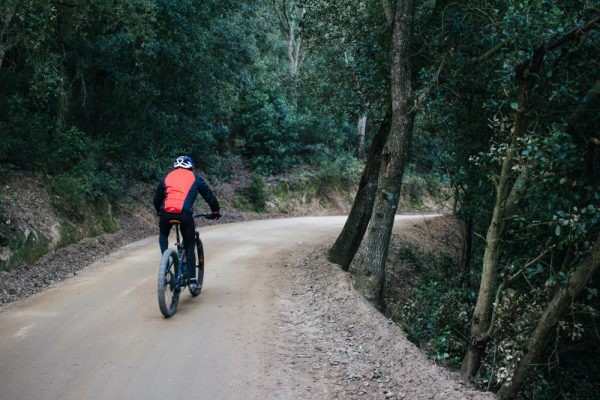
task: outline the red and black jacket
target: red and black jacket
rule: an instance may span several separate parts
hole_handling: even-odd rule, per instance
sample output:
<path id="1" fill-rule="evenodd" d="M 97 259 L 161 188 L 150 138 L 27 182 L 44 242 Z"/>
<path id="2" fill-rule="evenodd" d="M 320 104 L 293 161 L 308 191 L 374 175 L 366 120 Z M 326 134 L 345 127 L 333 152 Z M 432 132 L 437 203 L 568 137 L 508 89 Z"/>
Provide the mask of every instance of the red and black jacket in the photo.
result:
<path id="1" fill-rule="evenodd" d="M 212 212 L 219 212 L 219 205 L 217 200 L 212 191 L 202 178 L 191 170 L 183 168 L 177 168 L 168 174 L 158 185 L 154 198 L 154 206 L 157 213 L 164 212 L 174 214 L 192 214 L 194 203 L 198 194 L 208 203 Z"/>

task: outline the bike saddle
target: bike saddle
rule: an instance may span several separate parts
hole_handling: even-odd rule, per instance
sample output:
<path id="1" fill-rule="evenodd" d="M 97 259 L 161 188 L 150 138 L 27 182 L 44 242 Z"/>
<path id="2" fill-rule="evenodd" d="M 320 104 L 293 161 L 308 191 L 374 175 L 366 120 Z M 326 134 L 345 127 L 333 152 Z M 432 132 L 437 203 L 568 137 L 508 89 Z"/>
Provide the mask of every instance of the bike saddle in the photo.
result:
<path id="1" fill-rule="evenodd" d="M 177 220 L 169 220 L 169 223 L 177 225 L 181 224 L 181 221 Z"/>

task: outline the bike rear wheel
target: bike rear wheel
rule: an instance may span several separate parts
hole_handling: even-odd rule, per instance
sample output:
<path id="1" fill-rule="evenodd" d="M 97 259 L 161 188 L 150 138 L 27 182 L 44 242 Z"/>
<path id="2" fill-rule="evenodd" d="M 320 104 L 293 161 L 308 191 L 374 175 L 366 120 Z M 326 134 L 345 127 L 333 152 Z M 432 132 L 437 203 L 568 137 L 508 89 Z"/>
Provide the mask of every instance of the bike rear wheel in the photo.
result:
<path id="1" fill-rule="evenodd" d="M 196 266 L 195 271 L 198 284 L 197 289 L 193 290 L 190 289 L 190 294 L 194 297 L 198 296 L 201 292 L 203 283 L 204 273 L 204 259 L 203 246 L 201 241 L 199 237 L 199 233 L 197 232 L 195 233 L 196 251 Z"/>
<path id="2" fill-rule="evenodd" d="M 157 288 L 158 294 L 158 301 L 160 310 L 163 315 L 168 318 L 174 315 L 176 311 L 179 299 L 180 289 L 177 285 L 176 281 L 179 265 L 178 255 L 176 249 L 172 248 L 168 248 L 163 254 L 160 265 L 158 276 Z"/>

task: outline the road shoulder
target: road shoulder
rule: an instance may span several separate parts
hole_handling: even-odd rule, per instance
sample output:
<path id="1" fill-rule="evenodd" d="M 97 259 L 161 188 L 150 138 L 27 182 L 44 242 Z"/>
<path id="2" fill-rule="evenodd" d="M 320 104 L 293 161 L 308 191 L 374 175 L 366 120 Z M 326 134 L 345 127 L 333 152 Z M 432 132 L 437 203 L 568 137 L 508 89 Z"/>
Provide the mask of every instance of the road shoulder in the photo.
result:
<path id="1" fill-rule="evenodd" d="M 494 394 L 478 392 L 458 381 L 458 376 L 432 363 L 418 348 L 408 341 L 404 332 L 378 312 L 352 288 L 351 278 L 336 265 L 328 262 L 325 256 L 328 246 L 322 245 L 315 249 L 291 255 L 277 273 L 279 284 L 277 305 L 279 316 L 280 343 L 286 343 L 278 353 L 279 362 L 288 372 L 288 388 L 291 392 L 289 398 L 324 399 L 495 399 Z"/>

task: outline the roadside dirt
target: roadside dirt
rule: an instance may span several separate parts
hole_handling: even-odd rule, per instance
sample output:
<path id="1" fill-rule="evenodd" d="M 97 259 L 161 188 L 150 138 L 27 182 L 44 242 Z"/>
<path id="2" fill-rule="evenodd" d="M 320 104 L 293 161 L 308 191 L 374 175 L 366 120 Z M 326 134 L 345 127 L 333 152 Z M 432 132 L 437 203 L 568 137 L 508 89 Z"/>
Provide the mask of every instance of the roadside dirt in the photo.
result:
<path id="1" fill-rule="evenodd" d="M 279 359 L 292 372 L 291 377 L 311 377 L 308 382 L 292 378 L 289 387 L 294 389 L 291 398 L 306 399 L 496 399 L 493 394 L 479 392 L 460 382 L 459 376 L 435 364 L 407 339 L 404 332 L 372 307 L 352 286 L 351 277 L 334 264 L 328 262 L 325 256 L 329 244 L 291 256 L 279 272 L 280 291 L 278 297 L 278 309 L 280 313 L 280 329 L 287 339 L 278 354 Z"/>

